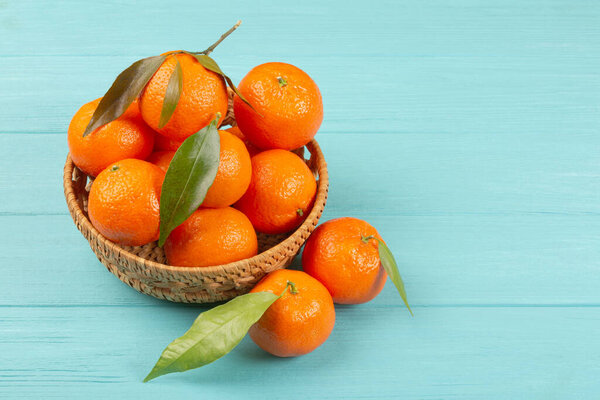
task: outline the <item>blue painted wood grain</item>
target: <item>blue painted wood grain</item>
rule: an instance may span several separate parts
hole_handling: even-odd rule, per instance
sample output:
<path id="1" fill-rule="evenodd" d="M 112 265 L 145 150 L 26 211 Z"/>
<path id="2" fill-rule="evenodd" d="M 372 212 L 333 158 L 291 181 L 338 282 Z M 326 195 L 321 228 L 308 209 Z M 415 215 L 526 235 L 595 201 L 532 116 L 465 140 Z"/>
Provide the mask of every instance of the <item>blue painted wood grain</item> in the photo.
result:
<path id="1" fill-rule="evenodd" d="M 0 398 L 171 398 L 189 396 L 208 398 L 262 398 L 553 399 L 596 398 L 599 391 L 600 353 L 600 162 L 600 3 L 591 1 L 374 1 L 357 5 L 338 1 L 226 2 L 159 1 L 86 3 L 72 0 L 55 2 L 0 0 L 0 355 Z M 350 215 L 368 220 L 378 228 L 398 258 L 416 317 L 409 318 L 391 284 L 371 304 L 337 308 L 336 329 L 324 346 L 308 356 L 289 360 L 271 358 L 246 339 L 232 354 L 200 370 L 165 377 L 146 385 L 139 383 L 166 344 L 184 331 L 204 307 L 170 304 L 136 293 L 104 270 L 70 220 L 62 194 L 62 167 L 67 151 L 65 133 L 72 114 L 83 103 L 102 95 L 117 73 L 138 58 L 173 49 L 203 49 L 239 17 L 244 25 L 213 54 L 236 82 L 252 67 L 265 61 L 286 61 L 304 68 L 318 82 L 324 96 L 325 119 L 318 136 L 330 167 L 331 189 L 324 219 Z"/>

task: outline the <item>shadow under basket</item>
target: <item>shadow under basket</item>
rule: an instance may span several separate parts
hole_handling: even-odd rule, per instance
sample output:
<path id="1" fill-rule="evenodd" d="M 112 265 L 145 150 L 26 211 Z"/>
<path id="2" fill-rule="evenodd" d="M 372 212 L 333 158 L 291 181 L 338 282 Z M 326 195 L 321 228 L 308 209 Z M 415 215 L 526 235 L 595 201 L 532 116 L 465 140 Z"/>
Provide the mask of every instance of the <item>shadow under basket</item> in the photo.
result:
<path id="1" fill-rule="evenodd" d="M 87 214 L 87 202 L 91 181 L 88 176 L 76 167 L 68 155 L 65 163 L 63 180 L 65 196 L 70 213 L 77 227 L 88 241 L 91 248 L 103 265 L 123 282 L 140 292 L 158 298 L 175 302 L 194 303 L 206 303 L 227 300 L 247 292 L 264 276 L 271 271 L 287 267 L 298 253 L 304 243 L 315 228 L 326 204 L 328 188 L 328 176 L 326 162 L 318 144 L 314 139 L 303 148 L 293 151 L 303 158 L 317 180 L 317 193 L 313 207 L 306 219 L 294 232 L 277 235 L 258 234 L 259 254 L 251 258 L 223 265 L 204 267 L 180 267 L 168 265 L 162 248 L 158 247 L 156 242 L 137 247 L 121 246 L 112 242 L 100 234 L 92 225 Z M 309 159 L 304 158 L 305 149 L 310 153 Z"/>

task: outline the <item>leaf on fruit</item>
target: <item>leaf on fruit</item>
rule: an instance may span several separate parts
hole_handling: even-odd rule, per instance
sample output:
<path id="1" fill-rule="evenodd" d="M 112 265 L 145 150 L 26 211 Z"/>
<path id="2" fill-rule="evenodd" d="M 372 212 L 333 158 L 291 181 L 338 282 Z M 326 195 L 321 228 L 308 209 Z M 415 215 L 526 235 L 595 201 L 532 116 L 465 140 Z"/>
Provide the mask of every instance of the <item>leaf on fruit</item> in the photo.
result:
<path id="1" fill-rule="evenodd" d="M 201 54 L 189 53 L 192 54 L 203 67 L 207 69 L 223 76 L 225 75 L 216 62 L 216 61 L 209 56 L 204 54 Z"/>
<path id="2" fill-rule="evenodd" d="M 168 345 L 152 370 L 144 380 L 146 382 L 162 375 L 177 372 L 181 372 L 206 365 L 224 356 L 240 343 L 252 325 L 258 321 L 266 310 L 280 297 L 270 292 L 257 292 L 239 296 L 224 304 L 200 314 L 191 327 L 185 334 Z"/>
<path id="3" fill-rule="evenodd" d="M 169 80 L 164 98 L 158 127 L 161 129 L 168 123 L 177 106 L 183 86 L 183 77 L 181 65 L 176 58 L 176 66 Z"/>
<path id="4" fill-rule="evenodd" d="M 382 240 L 378 240 L 378 249 L 380 258 L 382 265 L 390 278 L 396 287 L 404 303 L 408 309 L 411 315 L 414 315 L 409 305 L 407 300 L 407 296 L 402 279 L 399 272 L 397 264 L 392 253 L 386 244 Z"/>
<path id="5" fill-rule="evenodd" d="M 205 68 L 220 75 L 224 78 L 228 85 L 234 92 L 243 101 L 254 110 L 253 106 L 250 104 L 237 88 L 231 79 L 223 72 L 214 59 L 213 59 L 207 55 L 203 54 L 191 53 L 187 53 L 195 57 L 198 62 Z"/>
<path id="6" fill-rule="evenodd" d="M 219 115 L 207 126 L 185 140 L 177 150 L 166 173 L 162 187 L 160 201 L 160 225 L 159 246 L 162 246 L 171 232 L 182 223 L 200 206 L 215 178 L 219 166 L 220 140 L 216 124 L 221 115 Z"/>
<path id="7" fill-rule="evenodd" d="M 139 60 L 120 73 L 102 99 L 99 104 L 85 130 L 83 136 L 86 136 L 98 128 L 120 117 L 140 94 L 150 79 L 162 64 L 165 60 L 165 56 L 154 56 Z"/>

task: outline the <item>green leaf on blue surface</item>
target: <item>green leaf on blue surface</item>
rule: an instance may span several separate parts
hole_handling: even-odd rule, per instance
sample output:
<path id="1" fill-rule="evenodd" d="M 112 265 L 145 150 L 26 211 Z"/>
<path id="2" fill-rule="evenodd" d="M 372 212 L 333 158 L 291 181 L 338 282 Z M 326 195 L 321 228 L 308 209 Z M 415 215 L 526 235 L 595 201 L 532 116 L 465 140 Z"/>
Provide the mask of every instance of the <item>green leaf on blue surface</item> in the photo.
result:
<path id="1" fill-rule="evenodd" d="M 168 345 L 151 371 L 143 381 L 146 382 L 162 375 L 177 372 L 181 372 L 206 365 L 224 356 L 240 343 L 252 325 L 258 321 L 266 310 L 280 297 L 270 292 L 257 292 L 247 294 L 237 297 L 222 305 L 200 314 L 191 327 L 185 334 Z"/>
<path id="2" fill-rule="evenodd" d="M 179 100 L 183 84 L 183 77 L 181 65 L 176 57 L 176 65 L 174 70 L 170 77 L 164 98 L 158 127 L 161 129 L 167 124 L 175 110 Z"/>
<path id="3" fill-rule="evenodd" d="M 162 246 L 171 232 L 188 218 L 202 203 L 216 176 L 219 164 L 220 142 L 217 126 L 219 115 L 207 126 L 185 140 L 176 152 L 166 173 L 162 187 L 160 201 L 160 225 L 159 246 Z"/>
<path id="4" fill-rule="evenodd" d="M 84 137 L 100 127 L 120 117 L 140 94 L 150 79 L 162 64 L 165 60 L 165 56 L 155 56 L 142 59 L 137 61 L 118 75 L 112 85 L 103 97 L 95 111 L 83 134 Z"/>
<path id="5" fill-rule="evenodd" d="M 407 300 L 407 296 L 402 279 L 399 272 L 397 264 L 394 257 L 392 253 L 386 244 L 382 240 L 378 240 L 378 249 L 380 258 L 382 265 L 390 278 L 396 287 L 404 303 L 408 309 L 411 315 L 414 315 L 409 305 Z"/>

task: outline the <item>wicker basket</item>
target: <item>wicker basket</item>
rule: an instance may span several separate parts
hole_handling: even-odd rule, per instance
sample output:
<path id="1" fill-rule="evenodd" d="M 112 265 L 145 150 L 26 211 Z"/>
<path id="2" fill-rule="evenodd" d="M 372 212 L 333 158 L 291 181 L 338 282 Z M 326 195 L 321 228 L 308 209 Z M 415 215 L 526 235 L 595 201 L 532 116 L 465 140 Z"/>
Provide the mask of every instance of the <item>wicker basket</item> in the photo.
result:
<path id="1" fill-rule="evenodd" d="M 194 303 L 205 303 L 226 300 L 247 292 L 265 275 L 271 271 L 287 267 L 298 253 L 301 247 L 315 228 L 326 204 L 328 188 L 328 175 L 326 163 L 318 143 L 313 139 L 306 147 L 311 156 L 305 161 L 317 179 L 317 194 L 313 208 L 301 226 L 292 233 L 277 235 L 258 234 L 259 254 L 251 258 L 219 266 L 189 268 L 166 265 L 166 258 L 162 249 L 154 242 L 144 246 L 134 247 L 121 246 L 110 241 L 100 234 L 92 225 L 87 214 L 87 200 L 91 182 L 88 176 L 76 167 L 68 155 L 66 160 L 63 179 L 65 196 L 70 213 L 77 227 L 88 241 L 92 249 L 102 264 L 122 281 L 138 291 L 160 299 L 164 299 L 175 302 Z M 304 159 L 304 148 L 295 151 Z M 230 116 L 229 124 L 234 123 Z"/>

